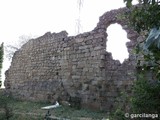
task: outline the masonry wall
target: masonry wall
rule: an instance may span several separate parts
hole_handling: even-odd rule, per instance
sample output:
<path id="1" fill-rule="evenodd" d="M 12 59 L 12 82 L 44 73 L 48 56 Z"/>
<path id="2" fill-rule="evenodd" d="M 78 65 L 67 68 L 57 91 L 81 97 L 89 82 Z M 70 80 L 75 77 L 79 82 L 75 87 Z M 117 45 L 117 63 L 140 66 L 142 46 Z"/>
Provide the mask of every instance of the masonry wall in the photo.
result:
<path id="1" fill-rule="evenodd" d="M 82 107 L 110 111 L 114 106 L 114 102 L 116 98 L 121 91 L 125 91 L 129 92 L 133 82 L 135 80 L 136 64 L 135 66 L 136 60 L 135 56 L 132 52 L 132 48 L 133 49 L 139 36 L 135 31 L 128 27 L 128 22 L 124 17 L 123 19 L 123 14 L 127 12 L 127 8 L 120 8 L 122 9 L 114 10 L 110 11 L 101 16 L 97 25 L 94 30 L 75 36 L 68 36 L 66 30 L 59 33 L 51 33 L 49 32 L 39 38 L 30 40 L 29 42 L 22 46 L 22 48 L 14 54 L 11 65 L 8 71 L 6 71 L 6 78 L 5 83 L 6 91 L 12 94 L 16 98 L 28 100 L 39 101 L 53 101 L 58 99 L 67 100 L 71 97 L 77 97 L 81 98 L 81 103 Z M 106 51 L 107 34 L 106 31 L 107 27 L 113 23 L 117 23 L 121 24 L 124 30 L 126 30 L 128 37 L 131 41 L 126 44 L 130 54 L 128 59 L 121 64 L 117 61 L 113 60 L 111 54 Z M 117 35 L 116 30 L 115 31 L 115 35 Z"/>

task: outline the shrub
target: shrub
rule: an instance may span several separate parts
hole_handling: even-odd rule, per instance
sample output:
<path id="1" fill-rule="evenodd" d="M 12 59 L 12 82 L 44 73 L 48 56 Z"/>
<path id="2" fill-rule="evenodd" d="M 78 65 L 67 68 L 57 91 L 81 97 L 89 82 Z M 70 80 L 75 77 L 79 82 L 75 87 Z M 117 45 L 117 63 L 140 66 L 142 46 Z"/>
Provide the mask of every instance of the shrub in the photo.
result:
<path id="1" fill-rule="evenodd" d="M 131 101 L 132 105 L 132 111 L 136 113 L 160 113 L 160 92 L 159 94 L 160 88 L 160 84 L 157 80 L 153 81 L 155 80 L 148 80 L 144 78 L 146 77 L 142 74 L 141 74 L 139 79 L 136 81 L 135 81 L 133 89 L 133 94 L 134 94 Z"/>
<path id="2" fill-rule="evenodd" d="M 119 96 L 117 98 L 115 102 L 115 108 L 113 112 L 112 112 L 110 116 L 110 120 L 126 120 L 129 119 L 125 117 L 125 113 L 129 113 L 131 105 L 130 101 L 131 97 L 130 95 L 125 92 L 121 92 Z"/>
<path id="3" fill-rule="evenodd" d="M 4 119 L 9 120 L 9 117 L 10 119 L 13 115 L 12 108 L 9 106 L 10 98 L 11 100 L 10 96 L 7 96 L 1 93 L 0 96 L 0 107 L 4 112 Z"/>

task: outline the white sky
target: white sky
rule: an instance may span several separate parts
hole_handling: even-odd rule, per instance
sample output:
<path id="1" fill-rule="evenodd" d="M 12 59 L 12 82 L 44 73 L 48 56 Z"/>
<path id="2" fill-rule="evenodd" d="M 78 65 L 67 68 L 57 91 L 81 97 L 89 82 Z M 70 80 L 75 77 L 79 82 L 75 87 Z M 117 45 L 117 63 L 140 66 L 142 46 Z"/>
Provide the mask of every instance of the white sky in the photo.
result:
<path id="1" fill-rule="evenodd" d="M 75 30 L 76 20 L 78 17 L 78 9 L 77 0 L 0 0 L 0 42 L 3 41 L 15 41 L 22 35 L 28 35 L 30 34 L 38 36 L 42 35 L 47 32 L 49 31 L 54 32 L 59 32 L 63 30 L 65 30 L 70 34 L 68 35 L 73 35 L 75 34 Z M 92 30 L 96 25 L 98 21 L 100 16 L 107 11 L 111 10 L 112 9 L 116 9 L 120 7 L 124 7 L 125 5 L 122 0 L 83 0 L 83 5 L 81 13 L 81 22 L 83 30 L 83 32 Z"/>
<path id="2" fill-rule="evenodd" d="M 113 59 L 118 60 L 122 63 L 123 63 L 123 61 L 129 57 L 129 55 L 128 50 L 126 46 L 126 42 L 127 42 L 131 41 L 126 37 L 127 35 L 126 31 L 123 30 L 121 25 L 120 25 L 116 23 L 111 25 L 107 28 L 108 37 L 106 38 L 108 39 L 107 44 L 107 49 L 106 49 L 107 51 L 112 53 L 112 55 Z M 115 32 L 115 27 L 117 32 L 116 34 Z"/>
<path id="3" fill-rule="evenodd" d="M 19 38 L 19 36 L 26 35 L 40 36 L 47 32 L 59 32 L 63 30 L 66 30 L 69 34 L 70 35 L 75 35 L 75 31 L 76 21 L 78 18 L 78 9 L 77 0 L 0 0 L 0 43 L 3 42 L 8 43 L 12 43 L 16 42 Z M 81 10 L 81 23 L 83 32 L 89 31 L 93 29 L 99 21 L 99 17 L 109 10 L 124 7 L 125 5 L 122 0 L 83 0 L 83 6 Z M 4 67 L 8 66 L 5 63 Z"/>

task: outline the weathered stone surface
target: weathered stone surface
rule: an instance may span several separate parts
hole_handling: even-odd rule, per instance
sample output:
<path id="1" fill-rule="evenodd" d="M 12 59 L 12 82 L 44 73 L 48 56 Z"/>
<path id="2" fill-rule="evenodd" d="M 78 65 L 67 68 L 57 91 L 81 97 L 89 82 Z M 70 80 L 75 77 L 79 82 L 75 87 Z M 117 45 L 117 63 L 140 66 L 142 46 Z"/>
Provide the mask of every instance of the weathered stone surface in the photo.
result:
<path id="1" fill-rule="evenodd" d="M 22 46 L 22 48 L 14 54 L 11 65 L 9 69 L 6 73 L 6 78 L 5 83 L 6 91 L 11 93 L 15 98 L 38 101 L 53 101 L 59 99 L 66 101 L 71 97 L 77 97 L 81 98 L 81 103 L 82 107 L 86 107 L 90 108 L 110 111 L 114 106 L 114 102 L 119 93 L 123 90 L 130 91 L 131 84 L 135 79 L 134 72 L 135 74 L 135 67 L 136 59 L 135 55 L 131 52 L 135 45 L 139 36 L 136 32 L 129 28 L 128 24 L 127 19 L 120 19 L 116 16 L 123 15 L 127 10 L 127 8 L 120 8 L 122 9 L 114 10 L 107 12 L 101 16 L 99 22 L 94 30 L 76 36 L 70 37 L 67 36 L 67 32 L 63 31 L 59 33 L 51 33 L 49 32 L 39 38 L 30 40 L 29 42 Z M 131 41 L 127 43 L 127 47 L 129 52 L 129 58 L 121 64 L 118 60 L 113 60 L 111 53 L 106 52 L 107 33 L 106 32 L 107 27 L 113 23 L 117 23 L 121 24 L 123 28 L 127 31 L 128 37 Z"/>

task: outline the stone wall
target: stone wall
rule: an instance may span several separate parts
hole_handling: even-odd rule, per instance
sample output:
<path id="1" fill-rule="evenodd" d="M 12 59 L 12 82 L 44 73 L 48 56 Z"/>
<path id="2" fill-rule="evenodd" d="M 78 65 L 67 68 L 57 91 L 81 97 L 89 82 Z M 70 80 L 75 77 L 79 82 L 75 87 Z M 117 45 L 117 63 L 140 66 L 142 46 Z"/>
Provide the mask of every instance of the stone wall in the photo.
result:
<path id="1" fill-rule="evenodd" d="M 125 91 L 129 92 L 133 82 L 136 79 L 134 75 L 136 71 L 135 66 L 136 60 L 135 56 L 132 52 L 137 40 L 138 34 L 130 28 L 129 28 L 127 19 L 124 18 L 123 15 L 127 10 L 127 8 L 122 8 L 120 9 L 114 10 L 107 12 L 101 16 L 97 25 L 94 30 L 75 36 L 68 36 L 67 32 L 63 31 L 59 33 L 51 33 L 49 32 L 38 38 L 29 40 L 29 42 L 22 46 L 22 48 L 14 54 L 11 65 L 8 71 L 6 71 L 6 78 L 5 83 L 6 91 L 11 93 L 15 98 L 37 101 L 53 101 L 59 99 L 63 100 L 67 100 L 71 97 L 77 97 L 81 99 L 81 103 L 82 107 L 110 111 L 114 106 L 114 102 L 116 98 L 121 91 Z M 112 55 L 106 51 L 107 34 L 106 31 L 107 27 L 113 23 L 117 23 L 122 25 L 123 29 L 127 31 L 128 37 L 131 41 L 126 44 L 128 49 L 129 54 L 129 58 L 122 63 L 122 64 L 118 61 L 112 59 Z M 115 29 L 115 35 L 117 34 Z"/>

